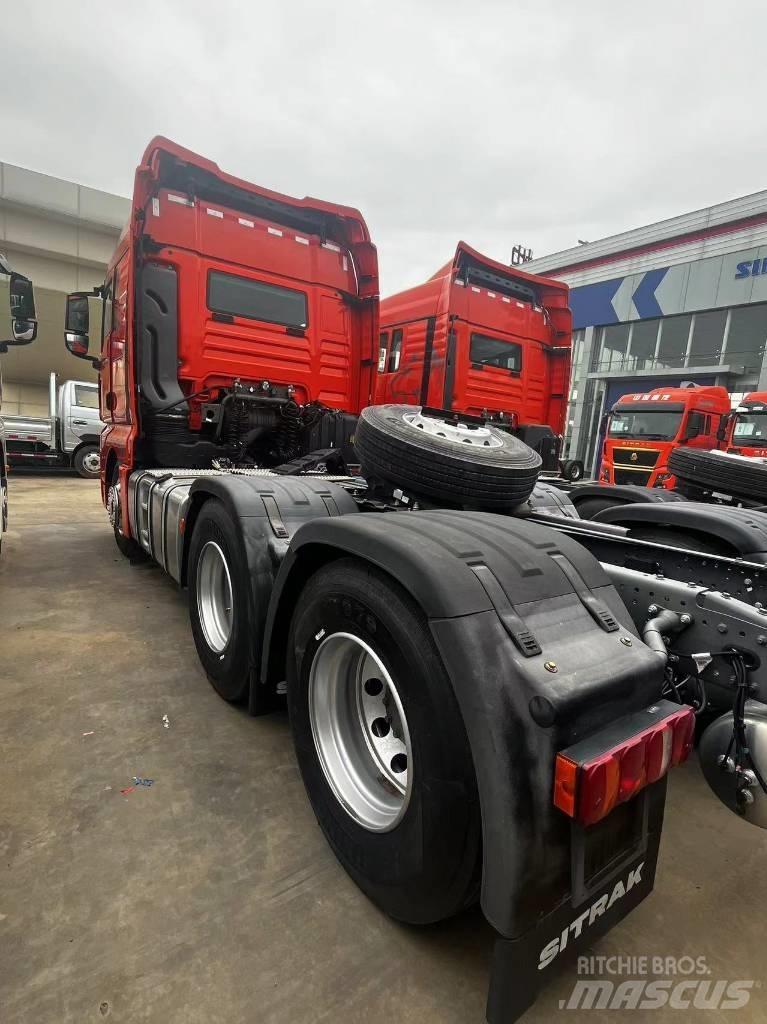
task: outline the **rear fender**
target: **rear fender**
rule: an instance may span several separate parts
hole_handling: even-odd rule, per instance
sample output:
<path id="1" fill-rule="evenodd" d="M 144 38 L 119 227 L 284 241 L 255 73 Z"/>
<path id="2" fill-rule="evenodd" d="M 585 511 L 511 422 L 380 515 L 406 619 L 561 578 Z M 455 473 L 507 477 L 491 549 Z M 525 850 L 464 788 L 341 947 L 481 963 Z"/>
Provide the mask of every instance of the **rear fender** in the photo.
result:
<path id="1" fill-rule="evenodd" d="M 658 504 L 682 500 L 680 496 L 674 492 L 663 488 L 651 488 L 634 485 L 627 485 L 586 483 L 575 486 L 569 490 L 569 497 L 578 509 L 579 503 L 592 498 L 603 498 L 612 500 L 616 506 L 627 504 L 645 503 Z"/>
<path id="2" fill-rule="evenodd" d="M 571 822 L 552 803 L 554 759 L 560 749 L 632 711 L 649 706 L 662 688 L 659 661 L 636 637 L 631 618 L 598 562 L 578 543 L 543 526 L 498 515 L 452 510 L 315 519 L 296 532 L 276 579 L 266 623 L 262 683 L 282 679 L 288 626 L 296 598 L 309 575 L 325 560 L 350 554 L 373 564 L 399 582 L 423 608 L 461 709 L 476 769 L 483 822 L 482 906 L 488 919 L 502 935 L 513 939 L 536 928 L 547 915 L 555 914 L 573 895 Z"/>
<path id="3" fill-rule="evenodd" d="M 594 522 L 607 523 L 628 528 L 643 526 L 655 526 L 682 533 L 690 533 L 704 537 L 710 536 L 731 547 L 734 555 L 746 556 L 753 561 L 767 561 L 767 518 L 761 512 L 724 506 L 708 505 L 695 502 L 674 502 L 670 503 L 621 505 L 595 514 Z"/>

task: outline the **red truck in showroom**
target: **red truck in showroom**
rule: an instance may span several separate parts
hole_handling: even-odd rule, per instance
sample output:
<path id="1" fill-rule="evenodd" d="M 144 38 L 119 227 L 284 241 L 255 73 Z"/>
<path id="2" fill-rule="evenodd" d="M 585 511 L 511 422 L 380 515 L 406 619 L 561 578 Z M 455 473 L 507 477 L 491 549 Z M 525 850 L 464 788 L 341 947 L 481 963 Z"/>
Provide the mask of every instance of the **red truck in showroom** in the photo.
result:
<path id="1" fill-rule="evenodd" d="M 298 764 L 316 817 L 341 864 L 370 899 L 397 920 L 419 925 L 443 920 L 478 901 L 497 934 L 487 1014 L 493 1024 L 516 1020 L 559 964 L 598 938 L 653 889 L 669 770 L 689 755 L 697 715 L 716 715 L 701 739 L 701 762 L 719 799 L 750 822 L 767 826 L 767 795 L 759 765 L 767 728 L 765 672 L 760 668 L 761 601 L 767 601 L 767 527 L 761 527 L 762 558 L 709 557 L 635 539 L 625 529 L 581 521 L 563 493 L 537 481 L 543 457 L 524 441 L 524 410 L 502 420 L 488 406 L 433 408 L 420 391 L 374 406 L 380 352 L 377 254 L 358 211 L 314 199 L 294 199 L 231 177 L 210 161 L 159 137 L 150 143 L 136 172 L 131 215 L 102 285 L 67 299 L 66 345 L 99 367 L 101 395 L 101 487 L 118 546 L 131 560 L 152 558 L 188 593 L 191 629 L 202 666 L 219 694 L 259 715 L 287 703 Z M 522 304 L 533 344 L 569 344 L 565 294 L 560 285 L 544 315 L 546 295 L 529 276 L 498 264 L 483 287 Z M 464 280 L 466 267 L 459 258 L 445 275 Z M 459 246 L 478 272 L 488 263 Z M 707 508 L 711 531 L 724 512 Z M 692 657 L 709 650 L 708 665 Z"/>

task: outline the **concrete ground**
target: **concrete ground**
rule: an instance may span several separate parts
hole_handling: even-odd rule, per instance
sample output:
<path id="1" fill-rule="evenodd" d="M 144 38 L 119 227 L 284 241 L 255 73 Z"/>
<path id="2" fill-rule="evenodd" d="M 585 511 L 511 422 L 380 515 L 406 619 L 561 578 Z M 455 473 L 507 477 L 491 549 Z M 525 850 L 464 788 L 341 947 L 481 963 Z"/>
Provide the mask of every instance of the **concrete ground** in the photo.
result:
<path id="1" fill-rule="evenodd" d="M 288 722 L 281 715 L 255 720 L 217 698 L 197 664 L 183 595 L 152 566 L 133 567 L 117 553 L 94 483 L 74 478 L 12 475 L 11 522 L 0 565 L 0 1024 L 79 1024 L 107 1019 L 135 1024 L 308 1024 L 314 1022 L 482 1024 L 492 935 L 478 912 L 424 931 L 400 926 L 385 918 L 364 898 L 332 857 L 309 808 L 293 758 Z M 743 824 L 710 797 L 694 762 L 673 772 L 655 894 L 590 951 L 597 955 L 705 957 L 710 980 L 754 980 L 748 1005 L 738 1011 L 635 1010 L 629 1020 L 653 1022 L 698 1020 L 756 1022 L 767 1017 L 763 913 L 767 900 L 767 834 Z M 616 1020 L 622 1012 L 561 1010 L 578 978 L 574 965 L 560 972 L 523 1021 Z M 134 776 L 154 782 L 131 789 Z"/>

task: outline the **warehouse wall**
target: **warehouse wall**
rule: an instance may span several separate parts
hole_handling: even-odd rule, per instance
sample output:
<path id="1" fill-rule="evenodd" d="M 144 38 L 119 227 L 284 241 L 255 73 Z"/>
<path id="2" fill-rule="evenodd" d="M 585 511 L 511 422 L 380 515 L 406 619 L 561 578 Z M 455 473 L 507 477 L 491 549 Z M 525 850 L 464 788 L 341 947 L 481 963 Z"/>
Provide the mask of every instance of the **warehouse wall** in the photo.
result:
<path id="1" fill-rule="evenodd" d="M 70 355 L 63 345 L 63 330 L 66 293 L 74 290 L 89 289 L 103 280 L 106 265 L 129 214 L 130 204 L 128 199 L 0 162 L 0 251 L 5 253 L 13 268 L 33 279 L 39 321 L 38 338 L 31 345 L 11 348 L 1 359 L 4 384 L 4 412 L 35 415 L 47 410 L 47 383 L 50 372 L 54 370 L 61 379 L 96 380 L 97 375 L 89 364 Z M 9 329 L 7 291 L 0 290 L 0 332 L 7 338 Z"/>

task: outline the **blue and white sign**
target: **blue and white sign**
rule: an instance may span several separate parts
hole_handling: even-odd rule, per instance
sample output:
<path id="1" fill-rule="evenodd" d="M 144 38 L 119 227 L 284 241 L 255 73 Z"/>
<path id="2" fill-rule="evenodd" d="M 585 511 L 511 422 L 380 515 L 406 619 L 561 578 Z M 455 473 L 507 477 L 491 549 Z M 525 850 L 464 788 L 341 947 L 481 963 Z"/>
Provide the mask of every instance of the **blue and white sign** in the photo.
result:
<path id="1" fill-rule="evenodd" d="M 722 256 L 711 257 L 572 287 L 570 297 L 574 328 L 606 325 L 757 302 L 767 302 L 767 247 L 763 246 Z M 577 276 L 582 279 L 600 271 L 586 271 Z"/>
<path id="2" fill-rule="evenodd" d="M 573 315 L 573 327 L 577 329 L 585 326 L 614 324 L 626 320 L 658 317 L 663 316 L 665 311 L 659 303 L 656 293 L 669 268 L 649 270 L 644 274 L 623 278 L 619 278 L 571 289 L 570 302 Z M 630 308 L 625 310 L 627 302 Z"/>

